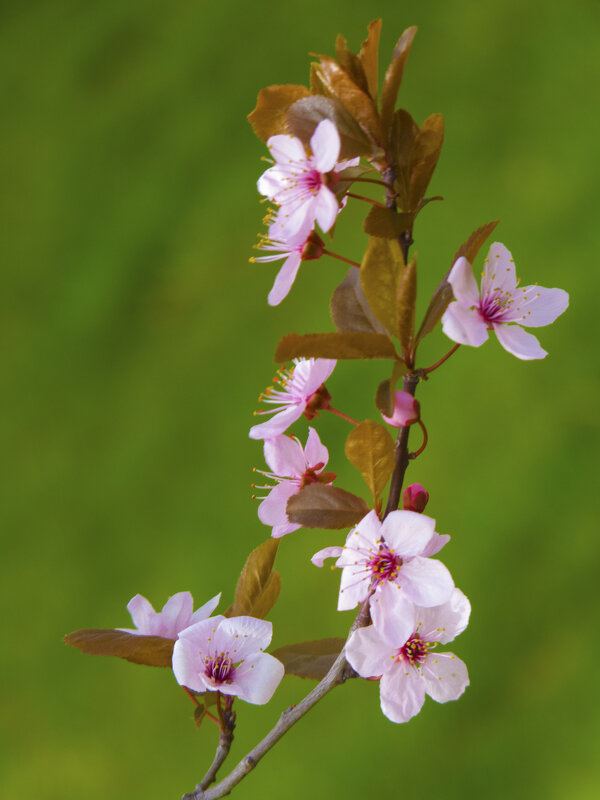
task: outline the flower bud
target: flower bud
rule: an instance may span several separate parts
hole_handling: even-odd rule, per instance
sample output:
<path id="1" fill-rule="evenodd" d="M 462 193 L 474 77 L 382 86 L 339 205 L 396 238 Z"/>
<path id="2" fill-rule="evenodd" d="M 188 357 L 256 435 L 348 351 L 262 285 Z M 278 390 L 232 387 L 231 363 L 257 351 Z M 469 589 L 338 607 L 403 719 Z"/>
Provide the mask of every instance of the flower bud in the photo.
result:
<path id="1" fill-rule="evenodd" d="M 416 483 L 408 486 L 403 493 L 403 506 L 404 510 L 414 511 L 420 513 L 424 511 L 429 499 L 428 493 L 421 484 Z"/>
<path id="2" fill-rule="evenodd" d="M 402 427 L 411 425 L 419 419 L 420 413 L 420 407 L 418 401 L 409 393 L 405 391 L 396 391 L 394 398 L 394 407 L 392 415 L 389 417 L 383 414 L 382 415 L 386 423 L 394 427 Z"/>

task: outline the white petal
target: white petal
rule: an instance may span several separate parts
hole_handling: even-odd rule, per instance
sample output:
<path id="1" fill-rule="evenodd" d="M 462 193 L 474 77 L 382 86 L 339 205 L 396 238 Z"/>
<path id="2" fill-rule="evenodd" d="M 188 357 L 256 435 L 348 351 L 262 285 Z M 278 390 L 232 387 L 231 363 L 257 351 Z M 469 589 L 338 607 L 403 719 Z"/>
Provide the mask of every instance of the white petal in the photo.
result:
<path id="1" fill-rule="evenodd" d="M 381 535 L 396 554 L 402 557 L 409 557 L 420 555 L 430 540 L 435 530 L 435 520 L 423 514 L 406 510 L 398 510 L 390 513 L 385 519 L 381 528 Z"/>
<path id="2" fill-rule="evenodd" d="M 398 649 L 407 641 L 415 630 L 416 621 L 414 603 L 410 601 L 398 584 L 388 581 L 380 586 L 371 597 L 370 604 L 370 611 L 373 624 L 381 638 L 385 640 L 388 644 Z"/>
<path id="3" fill-rule="evenodd" d="M 221 593 L 219 593 L 193 613 L 192 615 L 190 624 L 194 624 L 208 618 L 215 609 L 220 601 Z"/>
<path id="4" fill-rule="evenodd" d="M 191 619 L 193 611 L 193 599 L 190 592 L 180 592 L 169 598 L 159 614 L 160 622 L 159 629 L 156 634 L 168 638 L 177 638 L 178 633 L 193 623 Z"/>
<path id="5" fill-rule="evenodd" d="M 339 157 L 341 142 L 339 134 L 335 125 L 331 120 L 324 119 L 317 126 L 310 140 L 310 144 L 313 155 L 312 161 L 313 165 L 319 172 L 324 173 L 332 171 Z"/>
<path id="6" fill-rule="evenodd" d="M 416 607 L 416 631 L 423 640 L 445 644 L 452 641 L 458 635 L 464 631 L 468 623 L 471 610 L 470 602 L 460 589 L 455 588 L 449 600 L 440 606 L 427 608 Z"/>
<path id="7" fill-rule="evenodd" d="M 277 167 L 269 167 L 259 178 L 257 182 L 257 188 L 259 193 L 274 201 L 278 196 L 288 188 L 289 182 L 288 174 Z"/>
<path id="8" fill-rule="evenodd" d="M 317 567 L 323 567 L 324 561 L 327 558 L 337 558 L 344 552 L 344 548 L 337 546 L 332 546 L 323 549 L 314 554 L 310 561 Z"/>
<path id="9" fill-rule="evenodd" d="M 234 662 L 247 658 L 250 654 L 259 652 L 266 649 L 270 644 L 272 636 L 272 623 L 249 616 L 239 616 L 226 619 L 219 625 L 215 635 L 215 645 L 218 651 L 228 652 Z"/>
<path id="10" fill-rule="evenodd" d="M 301 254 L 293 251 L 286 259 L 276 277 L 273 285 L 268 295 L 268 304 L 272 306 L 278 305 L 288 294 L 295 280 L 302 261 Z"/>
<path id="11" fill-rule="evenodd" d="M 172 660 L 172 667 L 175 678 L 180 685 L 185 686 L 194 691 L 202 692 L 206 690 L 206 687 L 200 676 L 202 665 L 202 658 L 192 644 L 186 640 L 179 638 L 174 644 Z"/>
<path id="12" fill-rule="evenodd" d="M 467 668 L 463 661 L 451 653 L 440 653 L 432 652 L 427 657 L 426 663 L 422 667 L 426 693 L 436 701 L 441 703 L 456 700 L 462 695 L 469 684 Z"/>
<path id="13" fill-rule="evenodd" d="M 435 559 L 416 557 L 407 563 L 403 564 L 399 571 L 397 580 L 406 593 L 409 599 L 419 606 L 428 607 L 439 605 L 446 602 L 450 597 L 454 588 L 454 583 L 450 573 L 443 563 Z"/>
<path id="14" fill-rule="evenodd" d="M 271 489 L 268 495 L 258 507 L 258 517 L 263 524 L 274 527 L 277 526 L 293 524 L 288 519 L 286 508 L 289 498 L 300 491 L 300 486 L 290 481 L 279 484 Z M 298 525 L 296 529 L 302 526 Z"/>
<path id="15" fill-rule="evenodd" d="M 418 713 L 422 707 L 425 697 L 425 688 L 424 683 L 416 669 L 403 663 L 397 663 L 394 668 L 383 676 L 380 683 L 380 700 L 383 713 L 393 722 L 402 723 L 407 721 Z"/>
<path id="16" fill-rule="evenodd" d="M 306 152 L 302 143 L 299 139 L 293 136 L 284 134 L 280 134 L 270 137 L 267 141 L 267 146 L 278 164 L 287 165 L 293 162 L 301 162 L 307 160 Z"/>
<path id="17" fill-rule="evenodd" d="M 512 324 L 510 325 L 498 323 L 493 325 L 495 332 L 502 347 L 510 353 L 522 360 L 531 360 L 544 358 L 548 354 L 540 345 L 536 337 L 526 331 L 518 325 Z"/>
<path id="18" fill-rule="evenodd" d="M 513 309 L 507 319 L 529 327 L 538 327 L 550 324 L 561 314 L 565 311 L 569 303 L 569 294 L 563 290 L 556 288 L 547 288 L 534 285 L 515 289 Z"/>
<path id="19" fill-rule="evenodd" d="M 328 450 L 321 442 L 317 431 L 313 428 L 309 426 L 309 433 L 304 453 L 306 463 L 310 468 L 320 463 L 326 465 L 328 461 Z"/>
<path id="20" fill-rule="evenodd" d="M 253 426 L 249 432 L 249 437 L 255 439 L 267 439 L 272 438 L 282 433 L 295 421 L 301 417 L 305 409 L 305 404 L 295 404 L 289 406 L 278 412 L 270 419 L 263 423 Z"/>
<path id="21" fill-rule="evenodd" d="M 271 471 L 277 476 L 290 477 L 301 477 L 305 471 L 305 463 L 304 452 L 300 443 L 295 438 L 285 435 L 280 435 L 264 442 L 264 457 Z"/>
<path id="22" fill-rule="evenodd" d="M 345 656 L 352 667 L 362 678 L 379 677 L 393 667 L 396 649 L 388 645 L 379 635 L 373 625 L 355 630 L 345 647 Z"/>
<path id="23" fill-rule="evenodd" d="M 255 653 L 247 658 L 236 670 L 231 688 L 236 690 L 236 694 L 245 701 L 254 704 L 263 704 L 268 702 L 271 698 L 284 675 L 284 665 L 271 655 L 264 653 Z M 226 688 L 221 690 L 227 692 Z"/>
<path id="24" fill-rule="evenodd" d="M 349 532 L 346 542 L 346 547 L 354 549 L 361 549 L 377 551 L 382 534 L 382 524 L 376 512 L 372 510 L 359 522 L 355 529 Z"/>
<path id="25" fill-rule="evenodd" d="M 479 289 L 474 277 L 472 268 L 466 258 L 460 257 L 454 264 L 448 276 L 448 282 L 451 284 L 454 296 L 458 302 L 462 307 L 467 308 L 479 304 Z"/>
<path id="26" fill-rule="evenodd" d="M 487 326 L 476 308 L 465 309 L 456 301 L 452 301 L 448 307 L 442 318 L 442 327 L 444 334 L 456 343 L 479 347 L 488 339 Z"/>
<path id="27" fill-rule="evenodd" d="M 147 599 L 139 594 L 136 594 L 128 603 L 127 608 L 137 629 L 136 633 L 147 635 L 155 633 L 151 628 L 153 621 L 157 615 L 153 607 Z"/>
<path id="28" fill-rule="evenodd" d="M 341 611 L 352 609 L 368 596 L 371 574 L 365 570 L 364 565 L 358 566 L 348 566 L 343 568 L 340 585 L 340 590 L 337 609 Z"/>
<path id="29" fill-rule="evenodd" d="M 517 286 L 515 267 L 511 254 L 503 244 L 495 242 L 491 246 L 485 261 L 485 265 L 481 283 L 481 295 L 498 290 L 513 292 Z"/>
<path id="30" fill-rule="evenodd" d="M 323 185 L 318 191 L 314 205 L 314 216 L 321 229 L 325 232 L 329 231 L 336 219 L 339 208 L 338 202 L 335 196 L 331 190 Z"/>
<path id="31" fill-rule="evenodd" d="M 302 368 L 302 364 L 306 364 L 306 378 L 304 388 L 304 392 L 307 397 L 314 393 L 330 376 L 336 365 L 337 361 L 333 359 L 318 359 L 310 359 L 309 362 L 301 362 L 297 365 L 296 369 Z"/>
<path id="32" fill-rule="evenodd" d="M 448 535 L 441 535 L 436 532 L 435 531 L 430 540 L 425 548 L 420 555 L 423 557 L 429 557 L 434 555 L 437 553 L 449 542 L 451 537 Z"/>

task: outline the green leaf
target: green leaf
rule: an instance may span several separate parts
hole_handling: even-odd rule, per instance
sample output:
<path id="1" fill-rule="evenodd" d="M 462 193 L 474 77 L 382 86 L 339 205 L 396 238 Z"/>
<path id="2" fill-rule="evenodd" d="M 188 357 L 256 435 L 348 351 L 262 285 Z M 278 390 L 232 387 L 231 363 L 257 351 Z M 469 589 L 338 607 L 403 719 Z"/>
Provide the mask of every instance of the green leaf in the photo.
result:
<path id="1" fill-rule="evenodd" d="M 346 440 L 345 451 L 347 458 L 361 473 L 373 496 L 375 504 L 386 485 L 395 465 L 395 449 L 394 442 L 386 427 L 370 420 L 366 420 L 352 430 Z"/>
<path id="2" fill-rule="evenodd" d="M 340 66 L 348 75 L 359 88 L 365 92 L 368 92 L 368 86 L 364 68 L 360 58 L 348 49 L 346 38 L 339 34 L 336 40 L 336 54 L 337 60 Z"/>
<path id="3" fill-rule="evenodd" d="M 389 129 L 403 75 L 406 62 L 417 28 L 414 26 L 405 30 L 400 37 L 395 47 L 391 62 L 386 72 L 382 91 L 381 106 L 381 125 L 384 133 Z"/>
<path id="4" fill-rule="evenodd" d="M 261 610 L 269 604 L 267 598 L 273 598 L 272 575 L 273 566 L 278 548 L 279 540 L 270 538 L 253 550 L 248 557 L 242 570 L 236 589 L 232 616 L 239 616 L 243 615 L 256 616 L 256 610 Z M 273 601 L 277 599 L 278 589 Z"/>
<path id="5" fill-rule="evenodd" d="M 309 528 L 337 529 L 348 528 L 356 524 L 368 513 L 369 508 L 363 499 L 337 487 L 315 483 L 305 487 L 297 494 L 289 498 L 286 509 L 290 522 Z"/>
<path id="6" fill-rule="evenodd" d="M 481 247 L 485 242 L 496 227 L 499 222 L 499 219 L 486 224 L 482 226 L 472 233 L 465 243 L 461 245 L 455 254 L 451 265 L 453 265 L 459 257 L 464 256 L 469 263 L 473 263 Z"/>
<path id="7" fill-rule="evenodd" d="M 106 656 L 115 656 L 137 664 L 170 668 L 172 664 L 172 656 L 174 640 L 157 636 L 150 636 L 133 634 L 113 629 L 81 629 L 68 634 L 64 638 L 65 643 L 81 650 L 87 654 Z"/>
<path id="8" fill-rule="evenodd" d="M 385 334 L 385 329 L 377 319 L 367 303 L 360 281 L 360 270 L 355 267 L 351 267 L 341 284 L 334 290 L 330 303 L 330 311 L 332 319 L 338 331 L 347 333 L 358 332 L 380 333 Z"/>
<path id="9" fill-rule="evenodd" d="M 444 121 L 441 114 L 434 114 L 427 118 L 417 136 L 411 156 L 410 175 L 410 190 L 409 203 L 411 209 L 417 209 L 426 191 L 438 161 L 444 138 Z"/>
<path id="10" fill-rule="evenodd" d="M 391 416 L 393 411 L 394 403 L 394 393 L 396 384 L 399 378 L 407 372 L 406 364 L 398 360 L 394 365 L 391 378 L 385 380 L 380 383 L 376 391 L 375 404 L 379 411 L 386 416 Z"/>
<path id="11" fill-rule="evenodd" d="M 290 133 L 287 124 L 287 113 L 292 104 L 301 98 L 308 97 L 311 93 L 306 87 L 299 85 L 287 84 L 270 86 L 261 90 L 258 95 L 256 108 L 248 115 L 248 119 L 258 137 L 266 142 L 269 137 L 278 134 Z"/>
<path id="12" fill-rule="evenodd" d="M 378 71 L 379 49 L 379 42 L 382 23 L 382 19 L 376 19 L 368 24 L 368 36 L 362 44 L 359 56 L 360 62 L 363 68 L 367 83 L 367 89 L 376 108 L 378 91 Z"/>
<path id="13" fill-rule="evenodd" d="M 370 139 L 374 142 L 381 145 L 381 135 L 378 114 L 371 98 L 368 94 L 361 90 L 333 58 L 326 56 L 321 56 L 320 68 L 317 73 L 329 93 L 340 101 L 354 119 L 368 134 Z"/>
<path id="14" fill-rule="evenodd" d="M 397 334 L 396 303 L 397 287 L 400 273 L 404 266 L 403 254 L 397 240 L 377 237 L 370 237 L 361 266 L 360 273 L 361 284 L 368 303 L 376 316 L 386 329 L 395 335 Z"/>
<path id="15" fill-rule="evenodd" d="M 363 229 L 368 235 L 380 238 L 396 239 L 403 233 L 413 227 L 414 216 L 410 213 L 398 213 L 394 209 L 377 206 L 372 206 L 364 222 Z"/>
<path id="16" fill-rule="evenodd" d="M 397 313 L 398 335 L 402 348 L 404 358 L 409 364 L 411 359 L 414 339 L 414 333 L 417 287 L 417 263 L 415 256 L 401 273 L 398 284 L 397 293 Z"/>
<path id="17" fill-rule="evenodd" d="M 286 335 L 278 344 L 275 355 L 275 361 L 279 363 L 288 361 L 300 356 L 305 357 L 340 359 L 394 359 L 398 357 L 392 341 L 384 334 L 361 332 L 354 333 L 328 333 L 299 335 L 294 333 Z"/>
<path id="18" fill-rule="evenodd" d="M 329 119 L 335 124 L 340 136 L 341 143 L 340 160 L 348 159 L 363 155 L 367 156 L 372 154 L 373 146 L 361 128 L 338 99 L 320 95 L 312 95 L 296 101 L 289 109 L 287 115 L 287 123 L 291 133 L 301 139 L 306 147 L 310 147 L 310 139 L 317 125 L 324 119 Z"/>
<path id="19" fill-rule="evenodd" d="M 319 640 L 298 643 L 285 646 L 270 653 L 284 665 L 286 675 L 293 675 L 303 678 L 318 680 L 322 680 L 329 671 L 345 644 L 345 638 L 327 638 Z"/>

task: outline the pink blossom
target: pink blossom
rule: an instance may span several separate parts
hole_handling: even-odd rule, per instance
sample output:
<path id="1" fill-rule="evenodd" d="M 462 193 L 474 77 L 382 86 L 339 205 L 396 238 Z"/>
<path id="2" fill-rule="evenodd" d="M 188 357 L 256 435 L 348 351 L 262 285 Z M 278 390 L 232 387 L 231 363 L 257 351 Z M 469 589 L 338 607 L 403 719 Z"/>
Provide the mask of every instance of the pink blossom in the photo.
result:
<path id="1" fill-rule="evenodd" d="M 446 602 L 452 593 L 454 583 L 448 570 L 440 561 L 430 558 L 446 544 L 450 537 L 435 533 L 435 519 L 411 511 L 400 510 L 391 512 L 381 523 L 375 511 L 369 512 L 349 534 L 344 547 L 328 547 L 316 553 L 311 560 L 317 566 L 323 566 L 324 558 L 337 557 L 336 567 L 343 568 L 337 610 L 351 609 L 365 600 L 374 588 L 370 601 L 371 617 L 376 628 L 387 637 L 407 639 L 414 626 L 414 606 L 432 607 Z"/>
<path id="2" fill-rule="evenodd" d="M 408 392 L 404 391 L 396 391 L 394 398 L 394 407 L 392 415 L 389 417 L 383 414 L 381 415 L 388 425 L 395 427 L 402 427 L 411 425 L 419 419 L 420 411 L 420 407 L 418 402 L 415 397 Z"/>
<path id="3" fill-rule="evenodd" d="M 270 262 L 285 259 L 268 296 L 268 303 L 273 306 L 278 305 L 289 293 L 297 274 L 302 261 L 318 259 L 323 254 L 324 244 L 320 237 L 311 230 L 308 234 L 302 230 L 295 236 L 286 241 L 278 241 L 274 238 L 268 238 L 273 236 L 270 229 L 268 237 L 264 238 L 258 245 L 259 249 L 273 251 L 274 254 L 270 255 L 250 258 L 250 262 Z"/>
<path id="4" fill-rule="evenodd" d="M 262 402 L 275 405 L 275 409 L 255 412 L 255 414 L 274 413 L 273 417 L 267 421 L 251 428 L 249 436 L 254 439 L 270 439 L 284 432 L 295 421 L 304 415 L 310 420 L 317 415 L 318 410 L 327 408 L 330 396 L 324 386 L 324 382 L 331 374 L 336 364 L 336 360 L 328 359 L 300 359 L 294 359 L 294 366 L 289 370 L 281 369 L 274 380 L 282 387 L 278 391 L 269 386 L 259 398 Z"/>
<path id="5" fill-rule="evenodd" d="M 272 471 L 263 473 L 266 477 L 278 481 L 276 486 L 256 487 L 270 490 L 258 509 L 258 517 L 264 524 L 272 526 L 272 536 L 277 538 L 300 528 L 299 524 L 291 523 L 288 519 L 286 511 L 287 502 L 291 496 L 296 494 L 306 485 L 317 482 L 329 484 L 336 478 L 335 474 L 322 472 L 328 460 L 328 449 L 323 446 L 315 429 L 310 426 L 305 450 L 297 438 L 281 435 L 264 442 L 265 459 Z"/>
<path id="6" fill-rule="evenodd" d="M 193 607 L 193 599 L 190 592 L 181 592 L 170 597 L 160 612 L 156 612 L 153 607 L 146 598 L 138 594 L 131 599 L 127 606 L 136 629 L 118 629 L 131 633 L 142 635 L 152 635 L 172 639 L 176 639 L 179 633 L 188 627 L 209 617 L 216 607 L 221 597 L 220 593 L 194 612 Z"/>
<path id="7" fill-rule="evenodd" d="M 493 243 L 490 248 L 481 281 L 481 291 L 477 286 L 470 264 L 463 256 L 458 259 L 449 273 L 448 280 L 452 287 L 455 299 L 448 307 L 442 319 L 443 331 L 452 341 L 477 347 L 487 340 L 489 330 L 494 330 L 503 348 L 522 360 L 543 359 L 548 354 L 541 347 L 536 337 L 525 331 L 521 326 L 538 327 L 550 324 L 567 309 L 569 299 L 566 291 L 556 288 L 551 289 L 533 285 L 519 288 L 513 260 L 509 251 L 501 243 Z"/>
<path id="8" fill-rule="evenodd" d="M 339 208 L 337 198 L 329 186 L 337 180 L 337 172 L 347 166 L 345 162 L 338 163 L 341 144 L 338 132 L 333 122 L 325 119 L 318 124 L 310 140 L 312 155 L 308 157 L 301 141 L 292 135 L 276 135 L 269 138 L 267 145 L 275 161 L 274 165 L 265 171 L 258 181 L 258 191 L 280 206 L 275 223 L 278 239 L 288 240 L 302 230 L 311 230 L 317 222 L 323 231 L 329 231 L 336 219 Z"/>
<path id="9" fill-rule="evenodd" d="M 467 669 L 464 663 L 452 653 L 435 651 L 436 645 L 449 643 L 467 627 L 470 611 L 470 602 L 460 590 L 455 588 L 450 598 L 445 604 L 432 608 L 415 608 L 415 624 L 409 637 L 405 640 L 398 638 L 387 638 L 374 626 L 359 629 L 353 633 L 346 646 L 345 652 L 347 660 L 360 676 L 367 678 L 380 677 L 380 700 L 383 713 L 392 721 L 398 723 L 406 722 L 420 711 L 426 694 L 441 703 L 458 699 L 469 684 Z"/>
<path id="10" fill-rule="evenodd" d="M 405 510 L 409 510 L 421 513 L 424 511 L 429 499 L 428 493 L 421 484 L 415 483 L 406 487 L 403 493 L 403 507 Z"/>
<path id="11" fill-rule="evenodd" d="M 270 644 L 272 636 L 272 626 L 270 622 L 247 616 L 231 617 L 217 616 L 197 623 L 181 632 L 174 646 L 172 664 L 175 677 L 178 683 L 196 692 L 217 691 L 229 695 L 235 695 L 248 702 L 255 704 L 263 704 L 269 701 L 284 674 L 284 666 L 276 659 L 262 651 Z"/>

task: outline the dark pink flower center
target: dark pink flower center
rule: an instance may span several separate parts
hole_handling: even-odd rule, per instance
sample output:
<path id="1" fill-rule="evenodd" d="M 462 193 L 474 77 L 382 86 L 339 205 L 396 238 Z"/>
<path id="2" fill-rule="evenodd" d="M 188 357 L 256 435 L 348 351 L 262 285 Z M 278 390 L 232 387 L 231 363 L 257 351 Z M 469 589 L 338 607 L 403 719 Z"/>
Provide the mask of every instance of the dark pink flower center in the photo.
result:
<path id="1" fill-rule="evenodd" d="M 386 544 L 381 543 L 377 554 L 368 561 L 367 565 L 370 570 L 377 585 L 387 581 L 395 579 L 402 564 L 402 559 L 391 551 Z"/>
<path id="2" fill-rule="evenodd" d="M 508 313 L 513 302 L 513 296 L 508 292 L 504 292 L 497 289 L 494 293 L 484 295 L 480 301 L 479 311 L 484 321 L 490 325 L 495 322 L 502 322 L 506 314 Z"/>
<path id="3" fill-rule="evenodd" d="M 427 657 L 431 643 L 421 640 L 418 634 L 414 634 L 404 645 L 398 652 L 397 661 L 408 661 L 411 665 L 424 663 Z"/>
<path id="4" fill-rule="evenodd" d="M 205 659 L 205 675 L 216 683 L 231 683 L 233 678 L 233 674 L 235 670 L 232 660 L 227 653 L 222 653 Z"/>
<path id="5" fill-rule="evenodd" d="M 307 171 L 302 173 L 299 177 L 299 182 L 303 188 L 312 193 L 316 193 L 322 186 L 322 174 L 315 169 L 308 169 Z"/>

